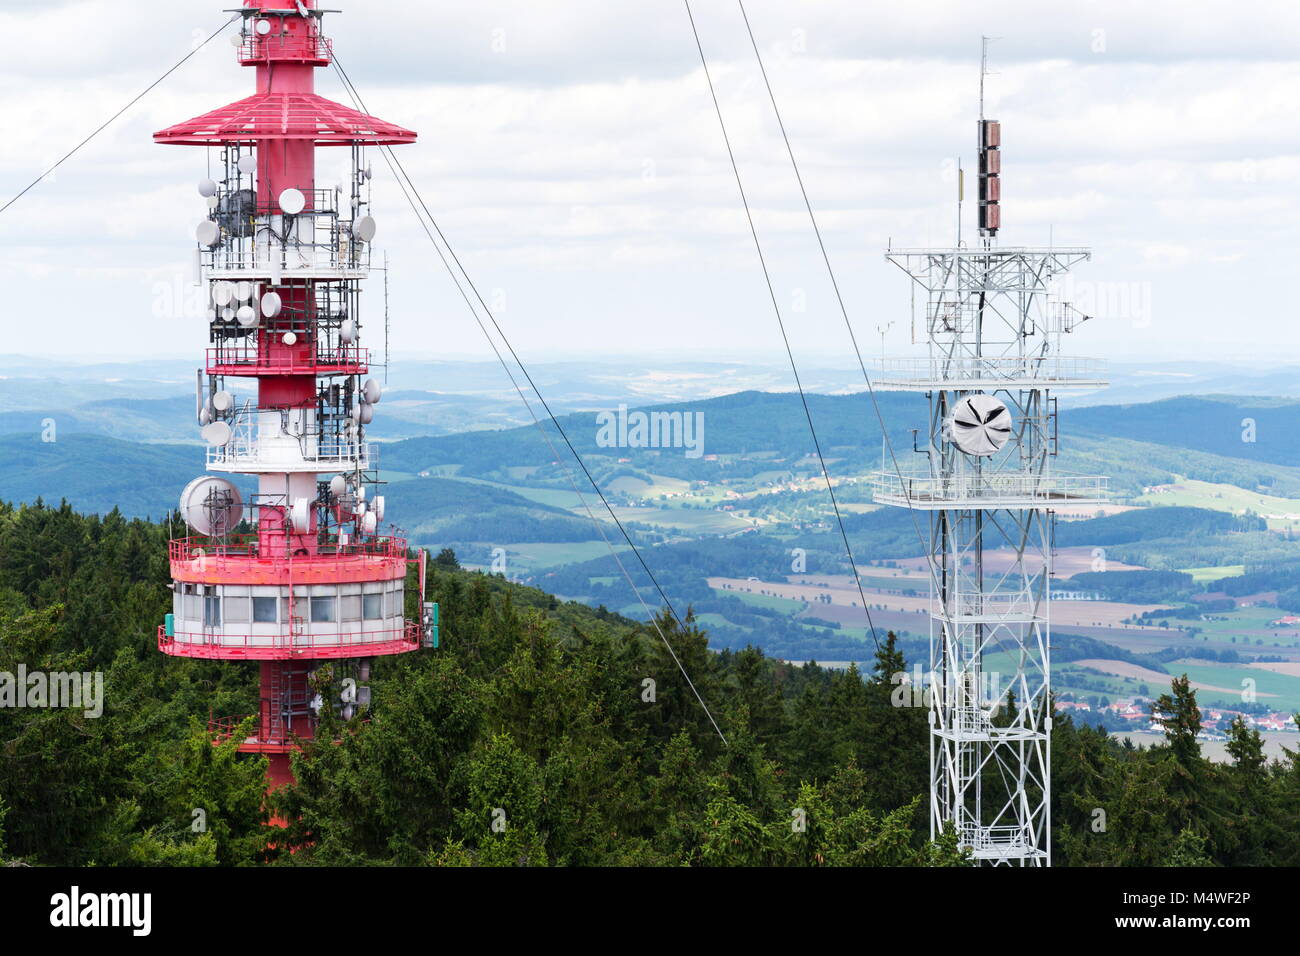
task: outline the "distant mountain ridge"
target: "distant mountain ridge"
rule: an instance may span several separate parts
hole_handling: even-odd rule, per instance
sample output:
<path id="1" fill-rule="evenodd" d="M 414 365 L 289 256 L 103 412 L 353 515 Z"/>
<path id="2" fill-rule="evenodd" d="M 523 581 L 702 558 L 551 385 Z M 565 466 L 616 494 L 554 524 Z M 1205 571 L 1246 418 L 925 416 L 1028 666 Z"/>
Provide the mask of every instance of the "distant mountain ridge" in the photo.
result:
<path id="1" fill-rule="evenodd" d="M 1269 484 L 1278 495 L 1300 497 L 1300 444 L 1292 441 L 1293 423 L 1300 420 L 1300 403 L 1256 397 L 1213 396 L 1166 399 L 1144 404 L 1088 407 L 1062 412 L 1063 468 L 1117 476 L 1130 488 L 1144 481 L 1168 481 L 1174 474 L 1254 488 Z M 55 417 L 56 442 L 40 441 L 44 419 L 36 412 L 0 413 L 0 500 L 68 499 L 83 511 L 108 511 L 117 505 L 125 514 L 157 517 L 172 507 L 183 484 L 203 470 L 203 448 L 196 444 L 144 443 L 82 432 L 88 419 Z M 603 481 L 619 470 L 664 475 L 686 480 L 811 470 L 813 445 L 799 397 L 790 393 L 744 391 L 710 399 L 630 407 L 634 410 L 703 414 L 703 456 L 690 459 L 682 448 L 601 447 L 596 410 L 560 415 L 566 434 L 585 459 L 604 462 Z M 500 474 L 551 468 L 554 455 L 534 425 L 386 442 L 380 446 L 380 464 L 387 471 L 413 476 L 426 470 L 515 484 Z M 847 395 L 808 394 L 809 407 L 832 474 L 862 473 L 880 463 L 881 437 L 875 409 L 866 393 Z M 901 463 L 911 456 L 912 428 L 925 425 L 924 402 L 919 395 L 879 392 L 876 397 Z M 86 404 L 87 409 L 110 416 L 135 415 L 146 421 L 157 411 L 193 412 L 186 399 L 110 399 Z M 415 493 L 390 486 L 395 501 Z M 564 444 L 548 422 L 555 446 L 565 453 Z M 10 423 L 23 432 L 4 434 Z M 536 508 L 512 501 L 509 507 Z"/>

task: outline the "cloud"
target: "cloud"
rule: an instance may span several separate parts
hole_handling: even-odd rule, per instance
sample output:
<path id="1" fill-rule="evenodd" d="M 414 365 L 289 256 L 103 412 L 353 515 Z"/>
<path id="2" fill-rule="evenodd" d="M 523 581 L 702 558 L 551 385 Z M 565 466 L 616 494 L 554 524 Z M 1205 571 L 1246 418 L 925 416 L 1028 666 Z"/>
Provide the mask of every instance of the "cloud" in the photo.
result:
<path id="1" fill-rule="evenodd" d="M 1005 123 L 1005 242 L 1091 244 L 1090 280 L 1151 283 L 1154 320 L 1140 330 L 1095 322 L 1079 337 L 1093 355 L 1198 354 L 1222 346 L 1225 322 L 1286 342 L 1291 322 L 1266 296 L 1296 238 L 1300 145 L 1291 102 L 1300 70 L 1286 44 L 1300 20 L 1292 4 L 1097 3 L 1080 10 L 1026 3 L 896 5 L 883 9 L 847 2 L 794 5 L 754 1 L 746 4 L 860 339 L 891 319 L 890 348 L 907 349 L 907 282 L 883 262 L 884 246 L 950 243 L 955 230 L 954 159 L 972 169 L 980 33 L 996 34 L 988 107 Z M 348 71 L 374 113 L 420 131 L 420 142 L 399 154 L 480 287 L 508 291 L 503 322 L 522 354 L 659 349 L 698 358 L 743 344 L 780 349 L 775 324 L 685 14 L 676 3 L 410 3 L 351 3 L 325 21 Z M 159 318 L 153 303 L 160 277 L 184 275 L 202 205 L 193 184 L 207 172 L 205 149 L 155 146 L 152 131 L 248 94 L 252 82 L 223 39 L 209 46 L 0 219 L 0 280 L 14 283 L 11 312 L 60 316 L 57 340 L 46 323 L 18 323 L 5 350 L 55 354 L 71 336 L 81 351 L 122 354 L 198 352 L 206 340 L 201 324 Z M 9 121 L 0 150 L 0 190 L 11 195 L 221 23 L 220 6 L 197 2 L 153 7 L 147 23 L 104 0 L 83 0 L 0 14 L 7 50 L 0 64 L 0 105 Z M 796 347 L 815 353 L 845 352 L 849 345 L 735 4 L 697 0 L 694 10 L 781 303 L 805 297 Z M 389 257 L 393 340 L 408 352 L 486 353 L 482 339 L 377 154 L 374 204 Z M 318 179 L 335 182 L 344 154 L 322 151 Z M 347 103 L 336 76 L 322 70 L 319 91 Z M 379 283 L 371 282 L 367 318 L 380 314 Z"/>

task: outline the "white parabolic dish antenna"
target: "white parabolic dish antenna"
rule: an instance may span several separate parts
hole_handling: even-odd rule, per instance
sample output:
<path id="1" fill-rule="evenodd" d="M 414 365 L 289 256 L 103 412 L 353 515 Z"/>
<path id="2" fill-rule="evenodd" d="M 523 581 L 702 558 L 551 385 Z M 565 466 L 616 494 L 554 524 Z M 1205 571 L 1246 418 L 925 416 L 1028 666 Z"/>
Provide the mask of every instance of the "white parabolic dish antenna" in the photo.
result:
<path id="1" fill-rule="evenodd" d="M 290 215 L 295 215 L 302 212 L 305 207 L 306 201 L 304 194 L 298 189 L 291 187 L 281 192 L 279 198 L 279 205 L 283 212 Z"/>
<path id="2" fill-rule="evenodd" d="M 1003 402 L 991 395 L 978 393 L 966 396 L 957 403 L 947 421 L 948 436 L 962 452 L 974 456 L 985 457 L 993 455 L 1005 445 L 1011 436 L 1012 419 L 1009 411 Z"/>
<path id="3" fill-rule="evenodd" d="M 242 499 L 238 488 L 226 479 L 209 474 L 193 479 L 182 491 L 179 502 L 179 510 L 186 523 L 196 532 L 203 535 L 225 534 L 238 525 L 243 515 Z"/>
<path id="4" fill-rule="evenodd" d="M 376 234 L 377 226 L 375 219 L 368 214 L 357 219 L 354 224 L 352 230 L 354 237 L 361 241 L 368 242 L 372 241 Z"/>
<path id="5" fill-rule="evenodd" d="M 232 436 L 232 431 L 230 425 L 223 421 L 217 420 L 205 425 L 201 430 L 201 436 L 209 445 L 224 446 L 229 442 Z"/>
<path id="6" fill-rule="evenodd" d="M 272 318 L 279 314 L 282 306 L 282 300 L 280 295 L 273 291 L 264 293 L 261 298 L 260 303 L 261 313 L 268 318 Z"/>
<path id="7" fill-rule="evenodd" d="M 220 235 L 220 230 L 218 225 L 214 220 L 206 219 L 198 224 L 195 234 L 198 242 L 204 245 L 211 246 L 215 244 L 219 239 Z"/>
<path id="8" fill-rule="evenodd" d="M 376 404 L 380 401 L 382 394 L 382 387 L 379 382 L 374 379 L 368 379 L 364 382 L 363 389 L 363 393 L 365 401 L 370 404 Z"/>

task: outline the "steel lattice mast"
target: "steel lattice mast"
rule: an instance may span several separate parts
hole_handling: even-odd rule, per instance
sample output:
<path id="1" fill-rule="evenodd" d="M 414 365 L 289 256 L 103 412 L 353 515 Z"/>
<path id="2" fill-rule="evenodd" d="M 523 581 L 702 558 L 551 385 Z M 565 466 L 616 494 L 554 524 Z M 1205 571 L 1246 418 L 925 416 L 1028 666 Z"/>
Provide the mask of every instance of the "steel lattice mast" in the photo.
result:
<path id="1" fill-rule="evenodd" d="M 981 116 L 979 123 L 980 181 L 980 241 L 972 247 L 890 250 L 886 258 L 904 270 L 923 291 L 928 356 L 884 361 L 877 388 L 926 393 L 930 412 L 923 439 L 914 431 L 914 451 L 926 460 L 914 470 L 887 459 L 876 479 L 875 501 L 912 509 L 928 528 L 931 583 L 930 688 L 931 836 L 951 827 L 977 860 L 991 864 L 1050 865 L 1050 609 L 1055 509 L 1103 502 L 1106 478 L 1062 474 L 1051 467 L 1058 450 L 1056 391 L 1104 386 L 1100 362 L 1062 355 L 1062 340 L 1086 318 L 1051 296 L 1053 282 L 1091 254 L 1083 248 L 1008 248 L 995 245 L 1000 222 L 1000 125 Z"/>
<path id="2" fill-rule="evenodd" d="M 199 276 L 207 289 L 209 338 L 205 367 L 199 371 L 196 411 L 207 448 L 208 474 L 192 481 L 181 497 L 181 513 L 196 534 L 170 542 L 174 611 L 159 630 L 159 650 L 177 656 L 261 662 L 261 704 L 253 733 L 240 749 L 269 755 L 271 786 L 290 780 L 289 757 L 297 739 L 313 737 L 319 704 L 308 680 L 318 661 L 334 660 L 364 684 L 372 657 L 411 651 L 421 644 L 421 626 L 405 618 L 408 553 L 404 539 L 383 534 L 384 498 L 373 494 L 377 479 L 375 450 L 364 438 L 382 388 L 369 374 L 369 353 L 359 345 L 361 282 L 368 274 L 375 223 L 370 213 L 367 148 L 415 141 L 415 133 L 322 98 L 314 93 L 314 72 L 332 61 L 316 1 L 247 0 L 236 40 L 239 63 L 256 69 L 255 95 L 154 134 L 157 143 L 207 146 L 219 169 L 199 185 L 208 209 L 196 232 Z M 316 149 L 342 146 L 349 161 L 349 181 L 338 188 L 317 188 Z M 222 474 L 254 475 L 256 490 L 246 501 L 237 484 Z M 364 685 L 354 701 L 345 701 L 344 717 L 368 698 Z M 249 398 L 234 385 L 241 380 L 253 386 Z M 232 721 L 213 727 L 229 733 Z"/>

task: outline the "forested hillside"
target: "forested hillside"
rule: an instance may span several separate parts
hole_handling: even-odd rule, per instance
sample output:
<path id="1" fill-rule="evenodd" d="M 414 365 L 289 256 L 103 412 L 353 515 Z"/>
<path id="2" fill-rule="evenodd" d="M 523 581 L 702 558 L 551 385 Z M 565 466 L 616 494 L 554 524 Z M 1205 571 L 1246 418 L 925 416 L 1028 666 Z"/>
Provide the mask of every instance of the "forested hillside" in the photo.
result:
<path id="1" fill-rule="evenodd" d="M 659 622 L 728 740 L 723 745 L 653 628 L 494 577 L 462 571 L 449 551 L 431 563 L 431 595 L 442 607 L 442 647 L 377 662 L 373 710 L 346 724 L 327 711 L 319 736 L 294 762 L 299 783 L 262 802 L 263 761 L 213 744 L 204 729 L 208 717 L 250 713 L 256 698 L 255 667 L 170 658 L 157 652 L 153 632 L 169 605 L 164 524 L 81 516 L 66 508 L 0 506 L 0 670 L 101 670 L 106 690 L 103 717 L 87 717 L 79 710 L 0 708 L 0 858 L 37 864 L 316 865 L 353 864 L 961 865 L 950 838 L 926 841 L 926 711 L 893 705 L 891 676 L 910 663 L 886 640 L 872 674 L 790 666 L 751 649 L 711 654 L 704 630 Z M 1267 766 L 1254 731 L 1234 729 L 1231 765 L 1215 766 L 1200 757 L 1194 694 L 1180 685 L 1160 704 L 1170 743 L 1145 751 L 1124 749 L 1102 734 L 1058 717 L 1053 742 L 1056 862 L 1081 864 L 1300 863 L 1300 757 Z M 271 809 L 289 822 L 287 833 L 263 825 Z M 192 831 L 195 809 L 205 812 L 206 832 Z M 319 686 L 331 700 L 327 667 Z"/>

